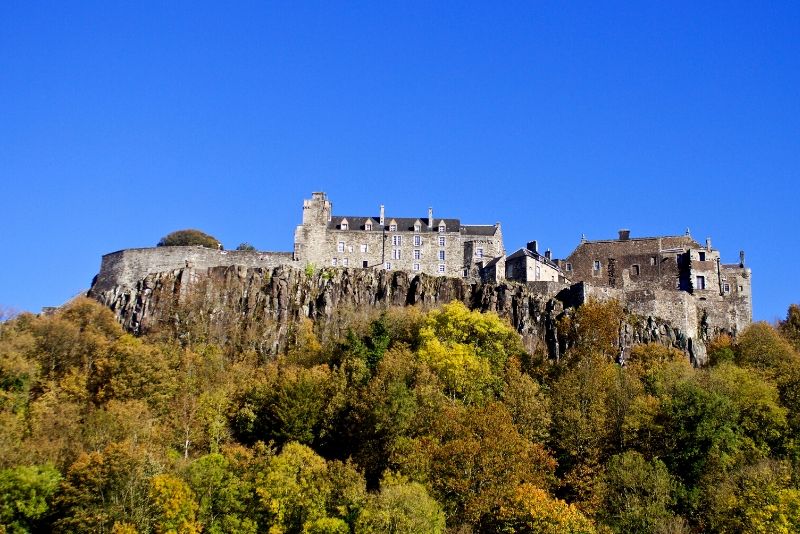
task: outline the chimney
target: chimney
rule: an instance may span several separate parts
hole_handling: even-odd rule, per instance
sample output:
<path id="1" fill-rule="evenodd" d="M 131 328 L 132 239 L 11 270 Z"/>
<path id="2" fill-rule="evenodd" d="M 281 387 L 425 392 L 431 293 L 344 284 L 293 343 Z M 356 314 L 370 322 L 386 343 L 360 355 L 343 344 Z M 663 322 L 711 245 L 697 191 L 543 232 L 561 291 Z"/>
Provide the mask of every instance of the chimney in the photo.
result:
<path id="1" fill-rule="evenodd" d="M 430 230 L 433 230 L 433 208 L 429 206 L 428 211 L 428 225 Z"/>
<path id="2" fill-rule="evenodd" d="M 538 242 L 535 240 L 527 243 L 527 247 L 526 248 L 530 251 L 536 253 L 538 253 Z"/>
<path id="3" fill-rule="evenodd" d="M 545 252 L 545 257 L 548 261 L 552 261 L 552 253 L 550 249 L 548 247 Z"/>
<path id="4" fill-rule="evenodd" d="M 745 264 L 745 253 L 742 249 L 739 254 L 740 260 L 740 265 L 739 263 L 740 268 L 744 268 Z"/>
<path id="5" fill-rule="evenodd" d="M 385 225 L 385 210 L 384 205 L 380 205 L 380 215 L 379 222 L 382 227 Z"/>
<path id="6" fill-rule="evenodd" d="M 628 229 L 620 229 L 618 232 L 620 241 L 625 241 L 629 240 L 630 236 L 630 230 Z"/>
<path id="7" fill-rule="evenodd" d="M 711 243 L 711 238 L 709 237 L 707 238 L 706 239 L 706 250 L 709 252 L 711 252 L 712 248 Z"/>

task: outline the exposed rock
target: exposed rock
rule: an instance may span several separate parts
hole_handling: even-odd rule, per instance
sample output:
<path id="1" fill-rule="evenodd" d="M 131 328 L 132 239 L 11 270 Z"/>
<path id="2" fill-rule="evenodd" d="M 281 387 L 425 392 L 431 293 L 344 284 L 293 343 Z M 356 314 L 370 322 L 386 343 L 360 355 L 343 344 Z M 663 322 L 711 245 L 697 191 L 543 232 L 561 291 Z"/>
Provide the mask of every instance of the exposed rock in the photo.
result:
<path id="1" fill-rule="evenodd" d="M 557 319 L 568 308 L 577 304 L 575 295 L 567 286 L 508 283 L 486 283 L 394 271 L 358 269 L 323 269 L 312 273 L 290 267 L 261 268 L 230 266 L 204 269 L 185 268 L 150 274 L 131 285 L 95 286 L 88 293 L 111 309 L 129 332 L 140 334 L 168 329 L 180 337 L 189 335 L 216 341 L 235 343 L 242 350 L 253 349 L 264 358 L 285 348 L 293 324 L 303 316 L 313 319 L 320 328 L 337 335 L 347 322 L 347 317 L 368 316 L 385 307 L 415 305 L 427 308 L 455 300 L 463 301 L 469 308 L 497 314 L 507 319 L 522 336 L 528 350 L 558 358 L 560 354 Z M 698 345 L 676 328 L 652 316 L 623 327 L 620 337 L 626 347 L 637 343 L 654 342 L 679 348 L 687 352 L 698 365 L 704 363 L 705 354 L 698 355 Z"/>

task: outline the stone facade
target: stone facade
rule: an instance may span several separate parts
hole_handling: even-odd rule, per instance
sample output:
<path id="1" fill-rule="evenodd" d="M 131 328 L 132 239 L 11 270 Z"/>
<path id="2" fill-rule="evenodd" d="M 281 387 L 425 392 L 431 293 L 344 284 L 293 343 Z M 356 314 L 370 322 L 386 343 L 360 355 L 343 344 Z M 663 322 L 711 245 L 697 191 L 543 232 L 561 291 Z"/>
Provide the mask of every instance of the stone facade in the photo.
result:
<path id="1" fill-rule="evenodd" d="M 337 216 L 332 214 L 332 204 L 324 193 L 318 192 L 304 202 L 302 224 L 295 230 L 294 260 L 299 263 L 323 267 L 375 268 L 433 275 L 477 279 L 502 279 L 505 270 L 495 266 L 504 256 L 503 238 L 500 223 L 492 225 L 463 225 L 458 219 L 434 217 L 433 210 L 429 208 L 427 217 L 412 218 L 404 217 L 386 217 L 383 205 L 378 216 Z"/>
<path id="2" fill-rule="evenodd" d="M 547 281 L 556 282 L 566 282 L 567 278 L 559 266 L 553 262 L 550 250 L 548 249 L 543 256 L 538 252 L 538 245 L 536 240 L 528 243 L 526 248 L 517 251 L 506 258 L 506 278 L 512 280 L 523 282 Z"/>
<path id="3" fill-rule="evenodd" d="M 617 298 L 635 313 L 645 316 L 652 315 L 664 318 L 680 326 L 691 337 L 709 337 L 723 332 L 735 335 L 752 322 L 751 270 L 745 266 L 743 251 L 738 264 L 723 264 L 718 250 L 712 248 L 710 238 L 702 246 L 689 235 L 636 238 L 631 238 L 628 230 L 621 230 L 618 239 L 590 241 L 584 239 L 568 258 L 555 261 L 572 281 L 586 283 L 590 293 L 603 298 Z"/>

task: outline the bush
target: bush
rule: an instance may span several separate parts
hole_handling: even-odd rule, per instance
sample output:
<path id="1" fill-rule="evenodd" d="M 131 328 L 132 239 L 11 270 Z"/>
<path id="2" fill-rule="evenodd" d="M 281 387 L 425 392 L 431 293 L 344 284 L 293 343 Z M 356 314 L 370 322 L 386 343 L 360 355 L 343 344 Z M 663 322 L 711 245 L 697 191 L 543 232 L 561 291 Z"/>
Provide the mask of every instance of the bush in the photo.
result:
<path id="1" fill-rule="evenodd" d="M 236 248 L 237 251 L 255 251 L 256 249 L 253 245 L 248 242 L 241 242 Z"/>
<path id="2" fill-rule="evenodd" d="M 196 229 L 186 229 L 173 232 L 164 237 L 158 242 L 157 246 L 201 246 L 214 249 L 223 249 L 220 243 L 216 238 Z"/>

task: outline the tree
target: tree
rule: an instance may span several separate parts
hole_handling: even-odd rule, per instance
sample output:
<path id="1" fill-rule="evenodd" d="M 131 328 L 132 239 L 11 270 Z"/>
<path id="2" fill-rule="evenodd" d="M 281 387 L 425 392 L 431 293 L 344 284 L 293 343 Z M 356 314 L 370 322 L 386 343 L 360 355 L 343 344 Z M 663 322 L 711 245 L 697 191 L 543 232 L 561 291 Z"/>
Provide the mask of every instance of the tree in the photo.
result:
<path id="1" fill-rule="evenodd" d="M 584 515 L 578 508 L 562 500 L 553 498 L 540 488 L 531 484 L 522 484 L 516 488 L 514 496 L 510 503 L 502 507 L 499 511 L 497 520 L 498 524 L 497 532 L 536 534 L 548 534 L 552 533 L 567 534 L 594 534 L 596 530 L 591 520 Z"/>
<path id="2" fill-rule="evenodd" d="M 33 532 L 41 530 L 44 526 L 42 521 L 51 511 L 51 501 L 58 487 L 62 475 L 51 465 L 35 465 L 31 466 L 20 466 L 0 471 L 0 531 L 17 532 Z"/>
<path id="3" fill-rule="evenodd" d="M 750 325 L 738 336 L 735 349 L 737 364 L 767 369 L 773 369 L 798 358 L 791 344 L 785 339 L 770 325 L 764 322 L 758 322 Z"/>
<path id="4" fill-rule="evenodd" d="M 784 337 L 793 345 L 796 351 L 800 352 L 800 305 L 796 304 L 791 304 L 788 309 L 786 320 L 779 322 L 779 330 Z"/>
<path id="5" fill-rule="evenodd" d="M 155 531 L 159 534 L 199 534 L 202 528 L 201 524 L 196 520 L 197 504 L 193 493 L 186 483 L 176 477 L 166 474 L 155 475 L 151 481 L 149 494 L 155 511 L 154 523 Z"/>
<path id="6" fill-rule="evenodd" d="M 241 242 L 236 248 L 237 251 L 255 251 L 256 249 L 257 248 L 248 242 Z"/>
<path id="7" fill-rule="evenodd" d="M 645 533 L 656 532 L 673 518 L 670 509 L 673 501 L 671 477 L 664 463 L 657 459 L 648 462 L 639 452 L 628 451 L 610 458 L 603 477 L 603 492 L 600 514 L 605 524 L 609 525 L 615 532 L 626 533 Z"/>
<path id="8" fill-rule="evenodd" d="M 175 231 L 161 238 L 156 246 L 200 246 L 215 249 L 221 249 L 222 247 L 219 240 L 199 230 L 193 229 L 180 230 Z"/>
<path id="9" fill-rule="evenodd" d="M 408 481 L 401 477 L 389 474 L 381 482 L 380 492 L 371 496 L 366 507 L 359 516 L 354 529 L 356 534 L 381 534 L 385 533 L 396 534 L 439 534 L 445 531 L 445 516 L 439 504 L 428 493 L 422 484 Z"/>

